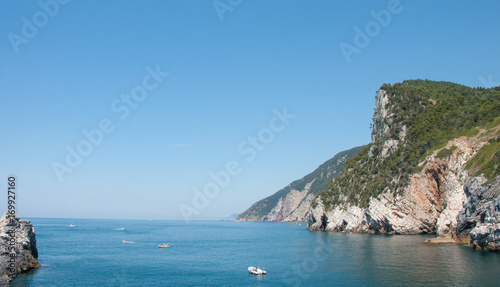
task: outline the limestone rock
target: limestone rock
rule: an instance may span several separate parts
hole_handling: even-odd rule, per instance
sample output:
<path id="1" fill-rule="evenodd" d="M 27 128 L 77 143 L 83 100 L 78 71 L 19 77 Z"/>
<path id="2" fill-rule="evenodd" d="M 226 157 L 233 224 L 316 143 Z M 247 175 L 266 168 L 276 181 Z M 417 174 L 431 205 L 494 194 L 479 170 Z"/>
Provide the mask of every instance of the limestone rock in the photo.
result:
<path id="1" fill-rule="evenodd" d="M 468 200 L 464 207 L 459 213 L 457 217 L 457 232 L 459 242 L 468 243 L 472 247 L 479 250 L 492 251 L 500 251 L 500 177 L 499 175 L 493 183 L 482 185 L 486 180 L 483 178 L 473 178 L 466 183 L 465 188 L 465 193 L 467 194 Z"/>
<path id="2" fill-rule="evenodd" d="M 0 219 L 0 270 L 1 280 L 5 282 L 9 282 L 19 274 L 40 266 L 38 259 L 38 251 L 36 245 L 36 236 L 34 228 L 31 222 L 27 220 L 21 220 L 15 215 L 10 217 L 7 211 Z"/>
<path id="3" fill-rule="evenodd" d="M 331 179 L 340 174 L 342 168 L 347 160 L 358 152 L 361 146 L 339 153 L 332 158 L 321 165 L 314 171 L 301 179 L 294 181 L 284 188 L 272 195 L 255 203 L 248 209 L 237 217 L 236 221 L 274 221 L 303 222 L 307 221 L 307 215 L 312 202 L 315 197 L 317 192 L 327 189 Z"/>
<path id="4" fill-rule="evenodd" d="M 469 177 L 466 168 L 467 161 L 486 143 L 487 139 L 460 137 L 450 141 L 444 148 L 457 147 L 449 158 L 442 159 L 436 158 L 437 151 L 427 157 L 421 172 L 413 174 L 409 185 L 401 194 L 395 195 L 388 190 L 376 198 L 372 198 L 367 208 L 363 209 L 353 205 L 340 205 L 331 210 L 326 211 L 320 199 L 318 205 L 310 210 L 308 214 L 308 230 L 315 230 L 401 234 L 437 233 L 441 241 L 452 241 L 468 243 L 476 249 L 492 251 L 499 251 L 500 241 L 500 175 L 493 184 L 481 185 L 487 180 L 481 177 Z"/>

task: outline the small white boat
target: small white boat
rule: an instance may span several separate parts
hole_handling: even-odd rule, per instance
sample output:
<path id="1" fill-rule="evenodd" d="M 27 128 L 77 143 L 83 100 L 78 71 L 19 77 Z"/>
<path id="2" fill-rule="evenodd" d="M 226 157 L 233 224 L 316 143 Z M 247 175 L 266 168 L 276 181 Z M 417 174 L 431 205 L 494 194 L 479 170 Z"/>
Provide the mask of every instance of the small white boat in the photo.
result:
<path id="1" fill-rule="evenodd" d="M 70 224 L 69 227 L 77 227 L 73 224 Z"/>
<path id="2" fill-rule="evenodd" d="M 169 245 L 164 243 L 163 245 L 158 245 L 159 248 L 169 248 L 170 246 Z"/>
<path id="3" fill-rule="evenodd" d="M 265 268 L 253 267 L 248 267 L 248 271 L 253 274 L 258 275 L 265 275 L 267 272 L 263 269 Z"/>
<path id="4" fill-rule="evenodd" d="M 124 243 L 128 244 L 133 243 L 131 241 L 127 240 L 123 240 L 122 243 Z"/>

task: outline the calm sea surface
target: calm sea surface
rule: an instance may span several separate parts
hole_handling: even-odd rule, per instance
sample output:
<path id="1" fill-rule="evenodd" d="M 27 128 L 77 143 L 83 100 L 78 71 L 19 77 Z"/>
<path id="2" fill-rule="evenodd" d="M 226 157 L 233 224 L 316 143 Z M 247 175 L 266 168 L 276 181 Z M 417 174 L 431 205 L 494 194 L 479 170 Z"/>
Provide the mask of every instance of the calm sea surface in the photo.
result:
<path id="1" fill-rule="evenodd" d="M 417 285 L 434 286 L 500 286 L 500 253 L 477 252 L 468 247 L 460 245 L 427 245 L 422 242 L 430 236 L 402 236 L 315 232 L 306 231 L 305 224 L 285 223 L 252 223 L 221 221 L 201 221 L 188 223 L 176 221 L 103 220 L 71 219 L 31 219 L 36 229 L 40 263 L 42 267 L 13 281 L 12 286 L 337 286 L 413 286 Z M 246 268 L 250 266 L 263 266 L 269 274 L 261 276 L 251 275 Z M 171 248 L 157 248 L 161 243 L 168 243 Z M 133 243 L 125 244 L 121 240 L 128 240 Z"/>

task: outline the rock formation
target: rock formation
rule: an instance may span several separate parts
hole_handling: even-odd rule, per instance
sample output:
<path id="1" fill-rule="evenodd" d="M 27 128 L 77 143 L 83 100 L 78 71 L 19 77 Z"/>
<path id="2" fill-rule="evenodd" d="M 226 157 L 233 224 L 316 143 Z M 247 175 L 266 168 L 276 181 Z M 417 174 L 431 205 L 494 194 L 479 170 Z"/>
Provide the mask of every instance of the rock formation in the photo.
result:
<path id="1" fill-rule="evenodd" d="M 0 219 L 0 284 L 5 284 L 9 282 L 19 274 L 40 266 L 38 259 L 38 253 L 36 245 L 36 236 L 35 231 L 31 222 L 27 220 L 21 220 L 15 215 L 11 216 L 7 211 Z"/>
<path id="2" fill-rule="evenodd" d="M 262 221 L 307 221 L 309 230 L 402 234 L 437 234 L 438 239 L 429 241 L 438 243 L 451 242 L 468 243 L 477 250 L 500 251 L 500 140 L 500 115 L 499 111 L 500 87 L 488 89 L 472 88 L 448 82 L 436 82 L 425 80 L 411 80 L 392 85 L 384 84 L 377 93 L 375 110 L 370 144 L 356 150 L 357 154 L 339 154 L 302 179 L 293 183 L 271 196 L 256 203 L 241 215 L 237 220 Z M 326 190 L 326 180 L 332 181 Z"/>
<path id="3" fill-rule="evenodd" d="M 330 182 L 334 178 L 339 174 L 347 159 L 356 154 L 360 147 L 356 147 L 339 153 L 332 158 L 321 165 L 314 171 L 301 179 L 294 181 L 284 188 L 272 195 L 255 203 L 243 213 L 238 216 L 237 221 L 284 221 L 303 222 L 307 221 L 306 215 L 309 211 L 310 206 L 318 191 L 327 189 Z"/>
<path id="4" fill-rule="evenodd" d="M 377 233 L 408 234 L 436 233 L 441 237 L 456 238 L 457 216 L 462 209 L 468 198 L 464 189 L 465 183 L 468 178 L 465 168 L 468 159 L 472 157 L 476 149 L 485 143 L 474 138 L 469 139 L 464 136 L 451 141 L 443 148 L 457 147 L 449 158 L 440 159 L 435 156 L 441 150 L 436 150 L 433 154 L 427 157 L 421 172 L 413 174 L 409 186 L 400 194 L 395 195 L 388 191 L 371 200 L 368 208 L 363 209 L 354 205 L 344 206 L 338 206 L 332 210 L 326 212 L 321 201 L 316 208 L 311 208 L 309 230 L 324 230 Z M 324 220 L 317 219 L 327 217 L 326 226 Z"/>
<path id="5" fill-rule="evenodd" d="M 397 192 L 387 186 L 382 193 L 370 199 L 367 207 L 362 207 L 346 200 L 347 195 L 340 194 L 340 203 L 331 208 L 326 208 L 321 198 L 315 199 L 316 204 L 311 206 L 308 216 L 308 230 L 317 230 L 400 234 L 438 234 L 440 241 L 466 243 L 477 250 L 500 251 L 500 176 L 493 178 L 487 185 L 485 177 L 473 175 L 467 164 L 478 152 L 481 148 L 496 140 L 500 133 L 500 126 L 498 125 L 488 130 L 478 130 L 475 136 L 463 136 L 451 140 L 443 147 L 435 150 L 419 164 L 421 171 L 410 174 L 409 184 Z M 381 89 L 377 94 L 371 145 L 368 157 L 386 158 L 400 148 L 405 141 L 407 126 L 393 121 L 394 113 L 389 112 L 391 103 L 386 92 Z M 438 156 L 444 149 L 451 154 L 444 156 Z M 393 178 L 391 183 L 398 180 Z M 395 139 L 394 134 L 398 135 Z"/>
<path id="6" fill-rule="evenodd" d="M 464 191 L 468 199 L 462 210 L 458 213 L 456 233 L 458 242 L 467 243 L 472 247 L 478 250 L 491 251 L 500 251 L 500 176 L 492 183 L 482 185 L 486 180 L 480 177 L 473 178 L 467 181 L 464 187 Z"/>

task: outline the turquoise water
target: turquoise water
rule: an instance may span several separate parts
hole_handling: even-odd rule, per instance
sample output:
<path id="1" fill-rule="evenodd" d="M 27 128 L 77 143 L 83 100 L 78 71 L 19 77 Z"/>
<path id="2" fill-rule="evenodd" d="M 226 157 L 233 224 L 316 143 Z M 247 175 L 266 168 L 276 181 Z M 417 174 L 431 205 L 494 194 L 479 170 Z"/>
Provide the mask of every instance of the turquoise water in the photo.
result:
<path id="1" fill-rule="evenodd" d="M 399 286 L 403 285 L 450 286 L 492 286 L 500 284 L 500 253 L 477 252 L 463 245 L 429 245 L 422 243 L 428 236 L 402 236 L 315 232 L 306 231 L 304 224 L 286 223 L 258 223 L 218 221 L 203 221 L 187 223 L 180 221 L 92 220 L 77 219 L 31 219 L 36 229 L 40 263 L 42 267 L 14 280 L 11 286 L 338 286 Z M 248 272 L 247 266 L 264 266 L 268 275 L 255 276 Z M 161 243 L 168 243 L 171 248 L 157 248 Z M 121 240 L 128 240 L 134 243 L 124 244 Z M 76 227 L 69 227 L 72 222 Z"/>

